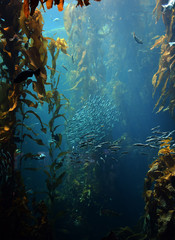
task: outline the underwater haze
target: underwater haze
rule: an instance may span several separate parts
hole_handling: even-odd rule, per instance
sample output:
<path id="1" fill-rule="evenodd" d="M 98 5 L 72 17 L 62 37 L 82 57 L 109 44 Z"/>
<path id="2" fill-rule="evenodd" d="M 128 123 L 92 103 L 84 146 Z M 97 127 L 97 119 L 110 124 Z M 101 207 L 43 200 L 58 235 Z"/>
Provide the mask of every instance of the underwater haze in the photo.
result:
<path id="1" fill-rule="evenodd" d="M 76 7 L 77 1 L 68 1 L 64 2 L 64 10 L 59 12 L 56 6 L 44 11 L 41 6 L 38 11 L 38 19 L 43 19 L 28 36 L 26 28 L 32 28 L 38 20 L 31 16 L 21 24 L 24 36 L 18 35 L 24 48 L 21 52 L 22 60 L 18 63 L 22 73 L 28 69 L 40 69 L 39 77 L 32 71 L 33 76 L 21 83 L 15 84 L 15 91 L 21 95 L 17 100 L 21 103 L 15 113 L 15 120 L 4 112 L 0 120 L 6 116 L 6 123 L 2 122 L 1 126 L 6 126 L 7 120 L 14 124 L 12 136 L 5 142 L 1 141 L 1 157 L 4 162 L 0 168 L 3 177 L 1 181 L 1 198 L 3 194 L 16 201 L 5 205 L 8 209 L 2 213 L 17 239 L 101 240 L 149 239 L 156 240 L 174 239 L 175 199 L 174 167 L 175 161 L 175 128 L 174 115 L 175 97 L 174 68 L 174 7 L 163 7 L 166 1 L 157 0 L 157 9 L 155 1 L 149 0 L 111 0 L 91 1 L 90 6 Z M 14 186 L 20 186 L 9 195 L 7 186 L 8 172 L 5 163 L 11 161 L 15 155 L 12 178 L 17 175 Z M 1 66 L 7 65 L 7 58 L 3 57 L 2 52 L 11 49 L 0 46 L 1 50 Z M 5 239 L 12 239 L 12 234 L 1 231 Z M 14 221 L 16 215 L 21 223 L 21 228 L 16 227 Z M 4 75 L 7 68 L 3 67 L 2 81 L 1 86 L 5 83 Z M 3 21 L 1 19 L 1 41 L 4 33 Z M 32 33 L 41 30 L 39 37 L 33 37 Z M 12 207 L 26 205 L 24 209 Z M 44 81 L 44 88 L 38 84 Z M 1 106 L 1 112 L 6 111 Z M 31 236 L 27 237 L 29 229 Z M 43 55 L 38 61 L 39 54 Z M 8 40 L 7 45 L 12 41 Z"/>

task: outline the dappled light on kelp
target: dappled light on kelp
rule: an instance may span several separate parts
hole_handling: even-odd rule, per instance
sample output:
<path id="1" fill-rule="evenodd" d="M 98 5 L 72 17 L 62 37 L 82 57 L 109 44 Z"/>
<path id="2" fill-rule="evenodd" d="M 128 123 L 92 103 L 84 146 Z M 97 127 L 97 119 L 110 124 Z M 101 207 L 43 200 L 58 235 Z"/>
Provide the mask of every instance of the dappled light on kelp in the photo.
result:
<path id="1" fill-rule="evenodd" d="M 170 114 L 174 116 L 175 100 L 175 46 L 170 44 L 175 41 L 174 29 L 175 19 L 175 10 L 173 7 L 171 10 L 165 11 L 162 15 L 162 4 L 165 4 L 165 1 L 159 0 L 157 0 L 157 4 L 154 10 L 154 14 L 156 11 L 157 17 L 157 21 L 158 21 L 161 15 L 166 28 L 166 34 L 160 37 L 155 43 L 151 49 L 151 50 L 156 47 L 161 46 L 161 56 L 160 58 L 158 71 L 154 74 L 152 81 L 152 82 L 154 89 L 153 96 L 154 96 L 157 89 L 161 87 L 161 92 L 157 102 L 155 105 L 156 110 L 158 108 L 157 112 L 169 110 Z"/>

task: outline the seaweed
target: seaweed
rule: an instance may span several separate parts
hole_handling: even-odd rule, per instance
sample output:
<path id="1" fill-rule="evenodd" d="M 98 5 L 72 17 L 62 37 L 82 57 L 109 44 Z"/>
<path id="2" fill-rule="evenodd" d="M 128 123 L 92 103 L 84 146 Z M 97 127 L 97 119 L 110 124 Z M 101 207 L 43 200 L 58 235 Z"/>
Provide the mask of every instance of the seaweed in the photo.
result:
<path id="1" fill-rule="evenodd" d="M 166 238 L 167 239 L 172 239 L 175 237 L 174 233 L 175 211 L 175 197 L 174 180 L 175 158 L 174 152 L 175 150 L 170 148 L 170 145 L 172 138 L 167 139 L 162 141 L 158 154 L 158 158 L 151 164 L 145 180 L 145 189 L 144 194 L 146 206 L 145 204 L 145 220 L 147 232 L 149 239 L 158 239 L 162 240 Z"/>
<path id="2" fill-rule="evenodd" d="M 46 5 L 47 9 L 51 9 L 53 7 L 53 3 L 55 6 L 56 4 L 59 11 L 63 11 L 64 4 L 64 0 L 44 0 L 46 1 L 40 0 L 34 0 L 28 1 L 30 0 L 24 0 L 24 10 L 25 16 L 28 18 L 31 14 L 31 17 L 34 13 L 36 8 L 39 4 L 39 2 L 40 2 L 44 10 L 44 3 L 46 3 Z M 82 7 L 83 6 L 88 6 L 90 4 L 90 0 L 77 0 L 77 6 L 81 5 L 80 6 Z M 102 1 L 100 0 L 93 0 L 96 1 Z"/>
<path id="3" fill-rule="evenodd" d="M 51 40 L 48 46 L 48 48 L 50 52 L 52 59 L 52 66 L 51 68 L 47 66 L 51 71 L 51 77 L 52 79 L 56 71 L 56 61 L 59 55 L 60 50 L 65 54 L 69 56 L 67 52 L 67 47 L 68 49 L 67 43 L 65 39 L 60 39 L 59 37 L 55 40 L 51 38 L 46 38 L 49 40 Z M 55 52 L 56 49 L 56 54 Z M 60 75 L 59 76 L 60 78 Z"/>
<path id="4" fill-rule="evenodd" d="M 158 70 L 154 75 L 152 79 L 152 83 L 154 88 L 153 96 L 154 96 L 157 89 L 161 87 L 161 92 L 156 104 L 155 105 L 154 109 L 158 108 L 157 113 L 168 110 L 172 116 L 174 116 L 175 100 L 175 93 L 174 84 L 175 74 L 174 76 L 175 70 L 175 47 L 170 45 L 169 42 L 174 42 L 175 38 L 175 36 L 173 32 L 175 21 L 175 10 L 173 9 L 170 11 L 166 11 L 163 15 L 162 14 L 161 10 L 162 4 L 165 4 L 165 2 L 161 0 L 157 0 L 157 4 L 154 10 L 154 14 L 157 10 L 157 22 L 160 17 L 162 15 L 166 29 L 166 34 L 160 37 L 151 48 L 151 50 L 155 48 L 156 47 L 161 46 L 161 54 L 159 62 L 159 66 Z"/>

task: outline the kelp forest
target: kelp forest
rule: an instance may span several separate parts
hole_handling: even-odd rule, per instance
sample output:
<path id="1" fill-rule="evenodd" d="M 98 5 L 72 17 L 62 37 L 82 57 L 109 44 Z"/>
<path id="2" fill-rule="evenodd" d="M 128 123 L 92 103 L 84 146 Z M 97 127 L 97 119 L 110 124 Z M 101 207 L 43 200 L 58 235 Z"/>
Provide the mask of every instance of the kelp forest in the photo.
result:
<path id="1" fill-rule="evenodd" d="M 0 0 L 0 148 L 0 239 L 5 240 L 57 240 L 170 240 L 175 239 L 175 130 L 174 126 L 175 112 L 175 2 L 165 0 L 128 0 L 122 1 L 114 0 Z"/>

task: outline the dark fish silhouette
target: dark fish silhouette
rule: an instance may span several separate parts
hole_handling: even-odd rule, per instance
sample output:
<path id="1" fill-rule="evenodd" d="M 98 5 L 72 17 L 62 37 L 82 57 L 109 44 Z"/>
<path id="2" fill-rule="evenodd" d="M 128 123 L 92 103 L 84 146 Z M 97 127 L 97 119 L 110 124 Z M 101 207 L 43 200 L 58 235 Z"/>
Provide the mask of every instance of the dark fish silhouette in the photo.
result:
<path id="1" fill-rule="evenodd" d="M 68 71 L 67 67 L 63 65 L 61 66 L 67 71 Z"/>
<path id="2" fill-rule="evenodd" d="M 133 37 L 138 44 L 143 44 L 143 41 L 136 36 L 134 31 L 133 33 Z"/>
<path id="3" fill-rule="evenodd" d="M 20 83 L 28 79 L 28 78 L 33 76 L 33 74 L 37 76 L 39 76 L 40 72 L 40 68 L 39 68 L 36 70 L 29 69 L 24 71 L 23 71 L 17 75 L 15 79 L 14 78 L 14 83 Z"/>

